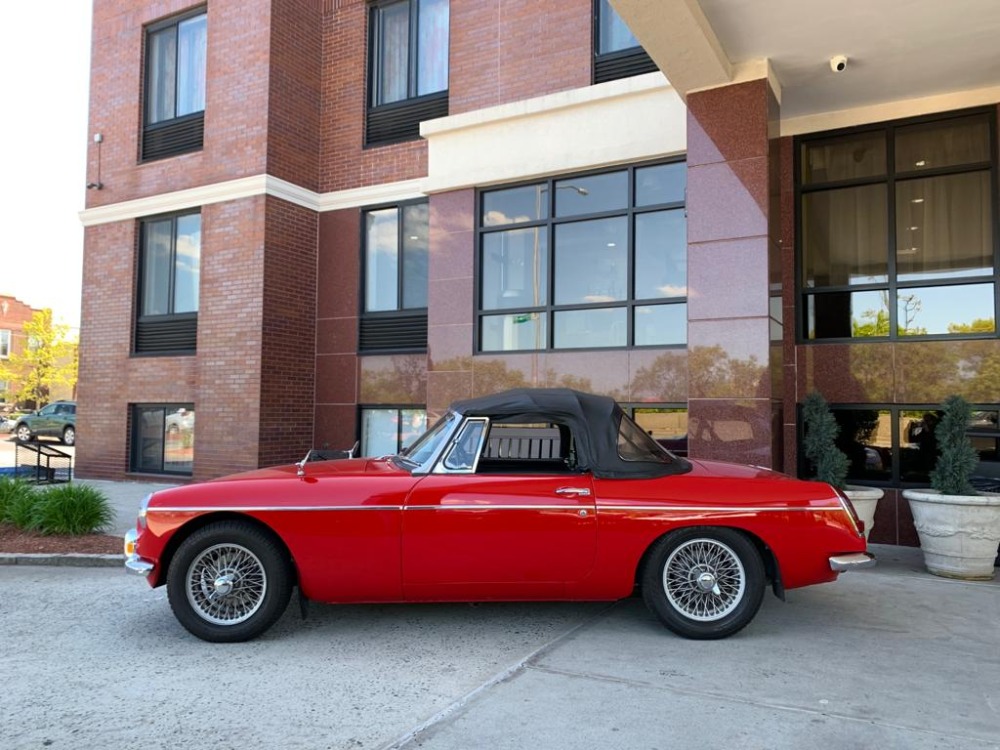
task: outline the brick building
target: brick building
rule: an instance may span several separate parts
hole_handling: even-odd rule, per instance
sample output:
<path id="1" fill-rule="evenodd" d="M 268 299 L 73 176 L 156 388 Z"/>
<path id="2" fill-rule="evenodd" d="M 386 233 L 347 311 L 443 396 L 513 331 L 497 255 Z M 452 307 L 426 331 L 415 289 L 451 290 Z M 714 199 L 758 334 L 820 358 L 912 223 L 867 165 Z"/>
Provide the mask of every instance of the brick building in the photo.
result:
<path id="1" fill-rule="evenodd" d="M 996 327 L 998 246 L 997 129 L 1000 11 L 988 0 L 969 0 L 961 14 L 934 2 L 742 3 L 633 0 L 344 0 L 94 1 L 89 172 L 85 244 L 78 416 L 88 429 L 77 453 L 80 476 L 117 478 L 153 474 L 199 479 L 300 458 L 310 447 L 360 445 L 365 454 L 396 450 L 455 399 L 520 385 L 569 385 L 613 395 L 660 439 L 692 456 L 731 459 L 800 472 L 798 408 L 807 392 L 819 389 L 834 406 L 852 452 L 851 480 L 886 487 L 873 540 L 912 543 L 914 531 L 898 488 L 927 482 L 911 434 L 921 415 L 954 391 L 975 402 L 982 424 L 978 444 L 985 462 L 995 459 L 1000 381 L 989 374 L 1000 356 Z"/>
<path id="2" fill-rule="evenodd" d="M 27 337 L 23 330 L 25 324 L 29 322 L 34 314 L 40 312 L 10 295 L 0 295 L 0 359 L 6 360 L 13 354 L 21 353 L 27 345 Z M 12 403 L 14 399 L 12 392 L 16 387 L 16 383 L 0 380 L 0 403 Z"/>

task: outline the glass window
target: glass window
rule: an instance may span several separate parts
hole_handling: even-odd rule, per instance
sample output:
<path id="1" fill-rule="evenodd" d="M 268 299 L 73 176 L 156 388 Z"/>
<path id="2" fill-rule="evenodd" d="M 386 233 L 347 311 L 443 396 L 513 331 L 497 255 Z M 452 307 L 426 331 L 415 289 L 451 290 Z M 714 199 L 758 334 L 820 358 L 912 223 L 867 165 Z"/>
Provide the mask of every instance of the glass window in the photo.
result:
<path id="1" fill-rule="evenodd" d="M 131 471 L 146 473 L 191 475 L 193 471 L 194 451 L 195 409 L 191 404 L 169 404 L 165 405 L 134 405 L 132 411 L 132 448 Z"/>
<path id="2" fill-rule="evenodd" d="M 617 447 L 620 458 L 626 461 L 665 463 L 673 463 L 672 457 L 663 450 L 662 446 L 658 443 L 645 431 L 629 418 L 623 414 L 619 428 Z"/>
<path id="3" fill-rule="evenodd" d="M 141 316 L 159 316 L 197 312 L 199 303 L 201 227 L 201 213 L 184 215 L 144 221 L 142 225 L 142 237 L 140 311 Z"/>
<path id="4" fill-rule="evenodd" d="M 800 140 L 801 167 L 799 176 L 800 208 L 797 237 L 800 264 L 801 334 L 805 339 L 826 340 L 881 337 L 891 339 L 924 336 L 995 336 L 995 225 L 997 221 L 995 117 L 990 111 L 972 115 L 888 124 L 878 129 L 832 136 L 807 137 Z"/>
<path id="5" fill-rule="evenodd" d="M 659 444 L 676 455 L 687 456 L 687 445 L 688 427 L 687 410 L 683 408 L 644 407 L 635 407 L 630 410 L 633 421 Z"/>
<path id="6" fill-rule="evenodd" d="M 683 161 L 622 169 L 606 173 L 555 178 L 533 185 L 485 191 L 481 194 L 478 278 L 479 350 L 484 352 L 646 346 L 682 346 L 686 343 L 687 253 L 686 220 L 683 206 L 685 170 Z M 632 204 L 630 185 L 643 185 L 644 208 Z"/>
<path id="7" fill-rule="evenodd" d="M 892 417 L 888 410 L 864 409 L 834 409 L 833 413 L 839 427 L 839 432 L 836 442 L 838 448 L 844 452 L 848 459 L 848 480 L 867 481 L 891 481 L 893 474 L 894 459 Z"/>
<path id="8" fill-rule="evenodd" d="M 428 202 L 412 204 L 365 212 L 365 291 L 364 308 L 366 312 L 378 312 L 423 309 L 427 307 L 428 252 Z"/>
<path id="9" fill-rule="evenodd" d="M 468 471 L 473 469 L 484 435 L 487 422 L 483 419 L 469 419 L 465 424 L 449 449 L 443 464 L 448 470 Z"/>
<path id="10" fill-rule="evenodd" d="M 603 54 L 638 47 L 639 43 L 623 20 L 612 6 L 609 0 L 599 0 L 597 16 L 597 54 Z"/>
<path id="11" fill-rule="evenodd" d="M 9 358 L 11 351 L 11 337 L 12 331 L 4 329 L 0 331 L 0 358 Z"/>
<path id="12" fill-rule="evenodd" d="M 146 123 L 151 125 L 204 111 L 207 49 L 207 14 L 202 12 L 197 15 L 151 29 L 147 34 L 147 82 Z"/>
<path id="13" fill-rule="evenodd" d="M 448 90 L 449 20 L 449 0 L 400 0 L 375 4 L 371 9 L 372 70 L 370 99 L 372 106 L 380 106 Z"/>
<path id="14" fill-rule="evenodd" d="M 364 407 L 361 411 L 361 429 L 360 456 L 375 456 L 396 455 L 416 442 L 426 429 L 426 411 L 422 408 L 400 407 Z"/>

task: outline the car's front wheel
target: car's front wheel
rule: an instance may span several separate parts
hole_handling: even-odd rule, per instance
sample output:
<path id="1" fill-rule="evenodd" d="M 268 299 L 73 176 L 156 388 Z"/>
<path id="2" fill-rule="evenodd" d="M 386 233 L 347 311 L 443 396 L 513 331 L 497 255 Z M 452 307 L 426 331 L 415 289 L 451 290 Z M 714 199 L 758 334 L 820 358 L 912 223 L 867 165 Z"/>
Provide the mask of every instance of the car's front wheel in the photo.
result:
<path id="1" fill-rule="evenodd" d="M 27 424 L 21 423 L 15 429 L 15 436 L 18 441 L 23 442 L 27 442 L 31 439 L 32 435 L 31 429 L 29 428 Z"/>
<path id="2" fill-rule="evenodd" d="M 651 551 L 642 578 L 642 594 L 647 605 L 666 627 L 683 636 L 694 639 L 717 639 L 730 636 L 745 627 L 755 616 L 761 604 L 765 587 L 765 571 L 760 555 L 748 538 L 736 530 L 725 528 L 694 527 L 675 531 L 659 540 Z"/>
<path id="3" fill-rule="evenodd" d="M 63 431 L 62 436 L 62 441 L 65 445 L 69 446 L 73 446 L 75 443 L 75 428 L 71 426 L 67 426 Z"/>
<path id="4" fill-rule="evenodd" d="M 221 521 L 197 530 L 180 545 L 167 571 L 167 591 L 171 607 L 179 622 L 195 636 L 211 642 L 241 642 L 257 637 L 273 625 L 286 609 L 290 597 L 293 581 L 290 563 L 284 551 L 268 533 L 248 523 L 239 521 Z"/>

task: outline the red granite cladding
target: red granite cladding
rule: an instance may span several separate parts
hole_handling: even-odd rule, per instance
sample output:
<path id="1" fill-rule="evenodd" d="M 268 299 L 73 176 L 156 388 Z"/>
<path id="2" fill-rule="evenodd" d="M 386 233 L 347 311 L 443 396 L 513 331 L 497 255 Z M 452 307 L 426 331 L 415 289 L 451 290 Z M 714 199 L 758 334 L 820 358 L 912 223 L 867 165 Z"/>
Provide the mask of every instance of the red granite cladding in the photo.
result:
<path id="1" fill-rule="evenodd" d="M 263 300 L 263 331 L 261 356 L 259 464 L 265 466 L 299 460 L 312 447 L 315 389 L 317 265 L 318 219 L 316 213 L 275 198 L 266 198 Z"/>
<path id="2" fill-rule="evenodd" d="M 87 180 L 95 181 L 99 167 L 104 189 L 87 191 L 87 206 L 91 207 L 264 173 L 266 168 L 270 80 L 270 72 L 275 62 L 271 57 L 271 0 L 245 0 L 240 3 L 212 3 L 208 13 L 207 75 L 204 149 L 195 153 L 138 164 L 141 126 L 144 26 L 200 6 L 188 0 L 159 0 L 141 3 L 123 3 L 116 0 L 94 0 Z M 275 33 L 282 42 L 300 23 L 284 22 Z M 302 159 L 297 156 L 281 168 L 291 174 Z M 304 54 L 291 52 L 277 56 L 281 60 L 300 60 Z M 92 135 L 101 132 L 104 143 L 94 144 Z M 304 40 L 302 46 L 316 45 Z"/>
<path id="3" fill-rule="evenodd" d="M 488 3 L 475 0 L 453 0 L 451 4 L 451 38 L 449 94 L 450 114 L 456 114 L 590 85 L 592 73 L 592 0 L 508 0 L 502 3 Z"/>
<path id="4" fill-rule="evenodd" d="M 311 190 L 318 190 L 320 142 L 322 32 L 322 6 L 315 0 L 272 0 L 270 80 L 267 143 L 267 173 Z"/>

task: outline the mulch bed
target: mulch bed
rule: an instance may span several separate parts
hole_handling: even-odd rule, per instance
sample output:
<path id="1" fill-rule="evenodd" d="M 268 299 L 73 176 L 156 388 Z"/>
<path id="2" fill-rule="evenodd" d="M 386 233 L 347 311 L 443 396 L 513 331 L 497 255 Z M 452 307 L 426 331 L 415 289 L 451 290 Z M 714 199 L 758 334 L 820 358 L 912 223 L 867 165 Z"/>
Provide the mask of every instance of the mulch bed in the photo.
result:
<path id="1" fill-rule="evenodd" d="M 53 554 L 76 553 L 99 554 L 122 554 L 123 548 L 122 538 L 118 536 L 99 534 L 73 535 L 44 535 L 22 531 L 9 524 L 0 524 L 0 553 L 38 553 Z"/>

